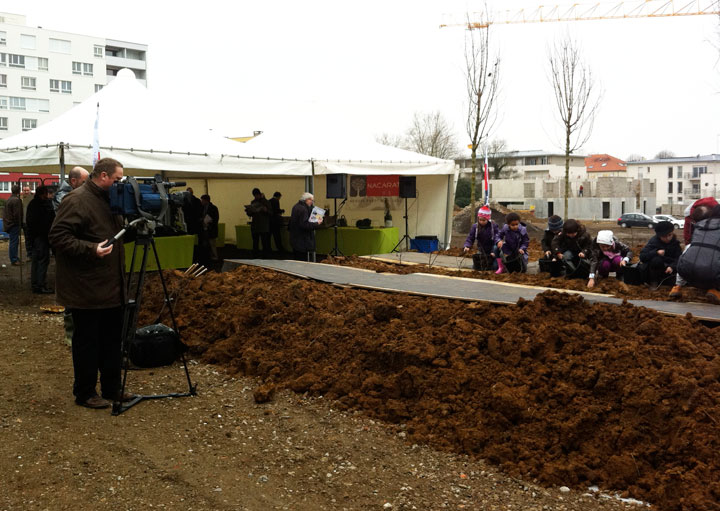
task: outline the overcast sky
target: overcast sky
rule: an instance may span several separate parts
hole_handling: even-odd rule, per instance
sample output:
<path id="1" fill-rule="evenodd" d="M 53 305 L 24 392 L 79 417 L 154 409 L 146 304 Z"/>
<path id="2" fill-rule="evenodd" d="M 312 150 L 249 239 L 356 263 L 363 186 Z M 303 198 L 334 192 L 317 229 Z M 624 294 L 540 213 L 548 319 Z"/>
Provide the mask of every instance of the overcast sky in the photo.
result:
<path id="1" fill-rule="evenodd" d="M 453 126 L 462 145 L 466 146 L 463 28 L 438 28 L 448 14 L 461 18 L 464 12 L 477 10 L 481 2 L 412 0 L 315 1 L 125 0 L 118 2 L 87 1 L 3 0 L 0 10 L 25 15 L 30 26 L 149 44 L 148 87 L 188 110 L 188 124 L 208 127 L 228 136 L 240 136 L 283 125 L 306 130 L 316 126 L 357 136 L 405 132 L 415 112 L 440 111 Z M 720 152 L 720 54 L 717 16 L 691 16 L 669 18 L 506 25 L 493 27 L 490 38 L 501 58 L 501 91 L 498 121 L 490 138 L 506 139 L 509 150 L 560 150 L 562 128 L 556 119 L 547 72 L 547 46 L 566 32 L 576 37 L 605 94 L 586 152 L 609 153 L 622 159 L 635 152 L 649 158 L 666 148 L 681 156 Z M 491 9 L 535 8 L 543 1 L 487 1 Z"/>

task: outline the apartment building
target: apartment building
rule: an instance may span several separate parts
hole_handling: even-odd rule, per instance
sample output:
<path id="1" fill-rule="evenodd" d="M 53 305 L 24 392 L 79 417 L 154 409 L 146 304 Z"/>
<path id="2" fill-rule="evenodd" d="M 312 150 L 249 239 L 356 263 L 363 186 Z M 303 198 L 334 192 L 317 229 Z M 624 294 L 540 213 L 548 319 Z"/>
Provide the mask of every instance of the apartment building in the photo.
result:
<path id="1" fill-rule="evenodd" d="M 688 157 L 677 157 L 628 162 L 628 177 L 649 179 L 656 181 L 656 204 L 661 205 L 681 205 L 685 206 L 702 197 L 712 196 L 717 198 L 720 193 L 720 154 L 711 154 Z"/>
<path id="2" fill-rule="evenodd" d="M 505 170 L 512 171 L 513 176 L 525 179 L 545 178 L 550 179 L 565 177 L 565 153 L 557 153 L 538 150 L 528 150 L 526 151 L 510 151 L 498 155 L 507 162 Z M 580 179 L 586 177 L 585 155 L 571 154 L 569 171 L 571 179 Z M 471 160 L 467 157 L 456 161 L 460 168 L 462 173 L 470 172 L 471 166 Z M 478 154 L 477 168 L 482 169 L 484 156 Z"/>
<path id="3" fill-rule="evenodd" d="M 112 80 L 121 68 L 130 68 L 145 85 L 147 78 L 147 45 L 27 26 L 25 16 L 16 14 L 0 13 L 0 139 L 8 137 L 37 127 L 70 109 L 74 105 L 86 99 Z"/>

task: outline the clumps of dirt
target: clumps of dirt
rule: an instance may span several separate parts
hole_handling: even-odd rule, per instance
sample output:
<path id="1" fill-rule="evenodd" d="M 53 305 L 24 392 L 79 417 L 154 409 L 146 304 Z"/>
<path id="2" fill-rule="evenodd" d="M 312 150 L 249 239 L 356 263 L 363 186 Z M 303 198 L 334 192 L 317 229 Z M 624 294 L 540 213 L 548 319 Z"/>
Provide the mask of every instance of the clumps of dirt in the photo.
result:
<path id="1" fill-rule="evenodd" d="M 538 480 L 544 484 L 586 488 L 590 483 L 650 502 L 661 510 L 720 510 L 720 329 L 710 329 L 692 318 L 667 317 L 643 308 L 586 303 L 580 296 L 550 291 L 513 306 L 497 306 L 335 287 L 253 267 L 241 267 L 229 273 L 207 275 L 188 283 L 175 311 L 185 343 L 206 362 L 219 364 L 231 372 L 257 376 L 271 386 L 334 399 L 340 409 L 354 409 L 402 428 L 411 442 L 488 459 L 513 475 Z M 148 288 L 146 303 L 161 303 L 159 285 Z M 170 279 L 172 288 L 180 284 L 178 273 Z M 152 318 L 157 311 L 144 311 L 145 318 Z"/>
<path id="2" fill-rule="evenodd" d="M 583 279 L 567 279 L 563 277 L 551 277 L 548 273 L 535 274 L 507 273 L 498 275 L 491 271 L 484 271 L 464 270 L 418 264 L 400 264 L 388 263 L 355 256 L 347 257 L 328 257 L 322 263 L 367 269 L 381 273 L 407 274 L 414 273 L 425 273 L 504 282 L 559 289 L 592 292 L 611 295 L 623 299 L 656 300 L 667 301 L 671 286 L 662 286 L 656 289 L 649 288 L 643 285 L 628 285 L 614 278 L 598 279 L 593 289 L 587 289 L 587 281 Z M 704 291 L 688 286 L 683 289 L 683 295 L 680 301 L 708 302 Z"/>

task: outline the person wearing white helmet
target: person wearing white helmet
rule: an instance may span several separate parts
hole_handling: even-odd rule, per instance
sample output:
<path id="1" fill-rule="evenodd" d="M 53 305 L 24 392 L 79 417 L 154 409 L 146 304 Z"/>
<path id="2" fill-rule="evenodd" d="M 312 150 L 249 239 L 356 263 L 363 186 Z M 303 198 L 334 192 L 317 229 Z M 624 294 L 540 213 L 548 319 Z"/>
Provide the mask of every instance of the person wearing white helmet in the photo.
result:
<path id="1" fill-rule="evenodd" d="M 587 287 L 592 288 L 595 286 L 596 278 L 606 278 L 610 272 L 616 272 L 617 277 L 621 279 L 623 269 L 630 261 L 632 257 L 632 253 L 629 247 L 617 240 L 614 236 L 613 232 L 609 230 L 601 230 L 594 241 L 591 254 L 590 272 Z"/>

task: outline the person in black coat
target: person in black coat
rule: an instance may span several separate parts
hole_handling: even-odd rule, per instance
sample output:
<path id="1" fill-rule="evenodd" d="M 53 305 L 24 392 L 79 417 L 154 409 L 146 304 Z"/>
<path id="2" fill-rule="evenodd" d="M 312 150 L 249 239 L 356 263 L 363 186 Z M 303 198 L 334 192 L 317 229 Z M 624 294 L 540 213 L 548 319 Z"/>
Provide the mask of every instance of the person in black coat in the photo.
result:
<path id="1" fill-rule="evenodd" d="M 271 210 L 270 223 L 270 231 L 275 243 L 278 252 L 283 252 L 284 250 L 282 245 L 281 232 L 283 222 L 282 217 L 284 210 L 280 208 L 280 199 L 283 195 L 277 190 L 269 201 Z"/>
<path id="2" fill-rule="evenodd" d="M 31 270 L 31 285 L 33 293 L 42 293 L 53 294 L 53 290 L 47 287 L 46 279 L 50 256 L 50 246 L 48 236 L 55 217 L 55 212 L 49 196 L 49 189 L 45 186 L 41 186 L 36 189 L 35 197 L 30 201 L 27 211 L 27 223 L 28 232 L 33 241 L 33 254 Z"/>
<path id="3" fill-rule="evenodd" d="M 205 194 L 201 196 L 202 214 L 202 231 L 200 235 L 200 257 L 201 263 L 207 265 L 208 262 L 214 262 L 218 260 L 216 245 L 218 234 L 219 212 L 217 207 L 211 201 L 209 195 Z"/>
<path id="4" fill-rule="evenodd" d="M 667 221 L 663 221 L 656 224 L 655 229 L 656 235 L 652 237 L 641 251 L 640 256 L 641 268 L 644 274 L 645 280 L 648 284 L 655 286 L 660 282 L 676 273 L 678 261 L 682 251 L 680 244 L 674 233 L 674 227 L 672 223 Z M 666 281 L 674 283 L 675 278 Z"/>
<path id="5" fill-rule="evenodd" d="M 308 221 L 313 208 L 314 196 L 309 193 L 304 193 L 298 202 L 293 206 L 289 223 L 290 241 L 296 259 L 302 261 L 310 261 L 310 252 L 315 252 L 315 235 L 314 231 L 319 228 L 322 223 L 323 219 L 319 218 L 317 223 Z"/>

